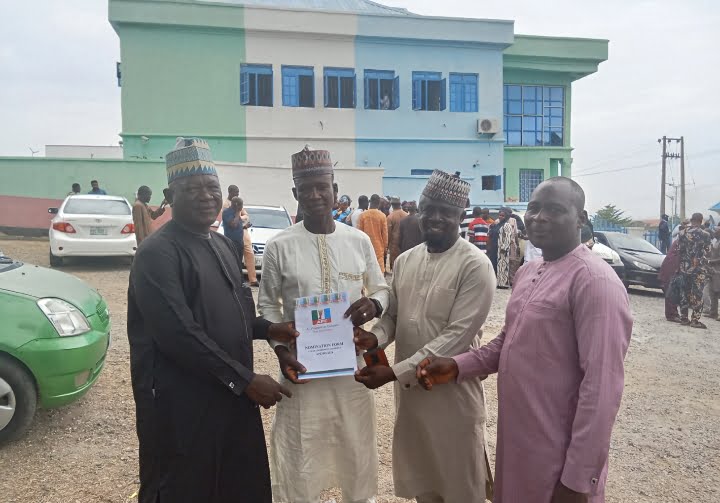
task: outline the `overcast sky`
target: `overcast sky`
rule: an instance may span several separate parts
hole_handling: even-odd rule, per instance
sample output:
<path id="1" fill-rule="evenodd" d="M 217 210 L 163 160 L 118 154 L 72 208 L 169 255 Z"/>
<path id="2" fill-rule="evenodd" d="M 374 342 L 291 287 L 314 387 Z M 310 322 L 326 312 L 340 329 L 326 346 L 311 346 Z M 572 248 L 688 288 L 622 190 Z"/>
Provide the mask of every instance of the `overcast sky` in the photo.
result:
<path id="1" fill-rule="evenodd" d="M 612 202 L 635 218 L 655 218 L 659 210 L 660 148 L 656 140 L 663 135 L 685 137 L 687 158 L 687 210 L 707 213 L 707 208 L 720 200 L 720 144 L 715 126 L 720 123 L 720 68 L 716 48 L 720 40 L 720 3 L 713 0 L 581 0 L 382 0 L 385 4 L 405 7 L 418 14 L 515 20 L 516 34 L 609 38 L 611 55 L 596 74 L 574 83 L 572 112 L 573 174 L 586 190 L 590 211 Z M 30 0 L 5 3 L 3 10 L 3 28 L 0 35 L 0 155 L 30 155 L 30 147 L 43 153 L 45 144 L 80 144 L 117 145 L 121 128 L 119 91 L 115 77 L 115 62 L 119 60 L 119 43 L 107 20 L 107 0 Z M 679 162 L 673 161 L 669 174 L 679 184 Z"/>

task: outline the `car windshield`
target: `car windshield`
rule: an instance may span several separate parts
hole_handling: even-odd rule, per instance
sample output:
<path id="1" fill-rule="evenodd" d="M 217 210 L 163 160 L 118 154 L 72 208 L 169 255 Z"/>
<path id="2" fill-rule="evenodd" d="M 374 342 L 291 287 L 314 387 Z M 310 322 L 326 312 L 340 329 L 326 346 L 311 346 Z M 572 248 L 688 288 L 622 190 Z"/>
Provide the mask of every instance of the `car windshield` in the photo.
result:
<path id="1" fill-rule="evenodd" d="M 131 215 L 131 209 L 124 200 L 102 199 L 69 199 L 63 209 L 63 213 L 68 214 L 99 215 Z"/>
<path id="2" fill-rule="evenodd" d="M 646 240 L 622 234 L 606 234 L 606 237 L 613 247 L 620 249 L 654 254 L 661 254 L 661 252 Z"/>
<path id="3" fill-rule="evenodd" d="M 247 211 L 253 227 L 277 229 L 284 229 L 290 226 L 291 222 L 288 217 L 285 211 L 268 209 L 254 208 L 248 208 Z"/>

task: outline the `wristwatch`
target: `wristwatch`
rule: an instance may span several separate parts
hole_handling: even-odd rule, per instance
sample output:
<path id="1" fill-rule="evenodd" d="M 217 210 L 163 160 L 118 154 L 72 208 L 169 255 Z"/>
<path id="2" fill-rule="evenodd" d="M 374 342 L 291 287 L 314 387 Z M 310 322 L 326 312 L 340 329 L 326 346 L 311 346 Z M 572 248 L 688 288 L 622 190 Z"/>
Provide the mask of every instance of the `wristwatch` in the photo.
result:
<path id="1" fill-rule="evenodd" d="M 376 314 L 375 318 L 379 318 L 381 317 L 384 310 L 382 305 L 378 300 L 373 298 L 369 298 L 370 301 L 375 305 L 376 309 Z"/>

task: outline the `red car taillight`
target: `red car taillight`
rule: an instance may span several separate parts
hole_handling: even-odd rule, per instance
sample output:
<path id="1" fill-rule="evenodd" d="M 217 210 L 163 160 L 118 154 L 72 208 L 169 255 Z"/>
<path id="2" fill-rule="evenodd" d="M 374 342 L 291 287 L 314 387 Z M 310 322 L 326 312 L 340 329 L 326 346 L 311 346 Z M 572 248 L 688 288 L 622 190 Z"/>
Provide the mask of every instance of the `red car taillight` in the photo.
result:
<path id="1" fill-rule="evenodd" d="M 76 231 L 73 226 L 69 223 L 61 222 L 55 222 L 57 223 L 53 223 L 53 229 L 60 232 L 69 233 L 76 233 Z"/>
<path id="2" fill-rule="evenodd" d="M 121 232 L 121 234 L 132 234 L 135 232 L 134 228 L 134 224 L 129 224 L 125 225 Z"/>

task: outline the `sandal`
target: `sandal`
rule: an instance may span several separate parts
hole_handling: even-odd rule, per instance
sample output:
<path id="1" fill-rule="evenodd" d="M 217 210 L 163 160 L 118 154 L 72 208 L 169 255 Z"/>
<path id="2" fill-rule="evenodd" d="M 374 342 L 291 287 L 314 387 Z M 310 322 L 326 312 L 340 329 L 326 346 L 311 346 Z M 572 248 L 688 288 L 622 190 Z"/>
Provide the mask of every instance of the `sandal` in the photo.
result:
<path id="1" fill-rule="evenodd" d="M 689 319 L 685 318 L 681 318 L 680 320 L 680 324 L 683 325 L 689 325 L 690 323 Z"/>
<path id="2" fill-rule="evenodd" d="M 698 321 L 694 321 L 689 324 L 690 328 L 707 329 L 707 326 L 703 323 Z"/>
<path id="3" fill-rule="evenodd" d="M 676 316 L 674 317 L 672 317 L 666 318 L 667 321 L 675 323 L 680 323 L 681 321 L 680 317 Z"/>

